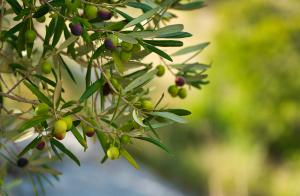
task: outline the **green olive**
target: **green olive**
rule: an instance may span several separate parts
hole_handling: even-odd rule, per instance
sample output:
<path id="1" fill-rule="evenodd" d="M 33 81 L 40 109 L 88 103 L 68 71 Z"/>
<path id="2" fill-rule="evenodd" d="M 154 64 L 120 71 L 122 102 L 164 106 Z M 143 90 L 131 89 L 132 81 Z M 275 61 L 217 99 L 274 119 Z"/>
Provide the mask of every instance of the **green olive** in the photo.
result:
<path id="1" fill-rule="evenodd" d="M 168 89 L 169 94 L 173 97 L 176 97 L 178 93 L 179 90 L 177 86 L 175 85 L 171 85 Z"/>
<path id="2" fill-rule="evenodd" d="M 87 5 L 84 10 L 84 13 L 87 18 L 87 19 L 91 20 L 89 19 L 93 19 L 97 17 L 97 14 L 98 10 L 96 6 L 91 5 Z"/>
<path id="3" fill-rule="evenodd" d="M 134 44 L 132 50 L 132 52 L 139 52 L 141 50 L 141 46 L 138 44 Z"/>
<path id="4" fill-rule="evenodd" d="M 107 154 L 108 158 L 112 159 L 110 160 L 114 160 L 118 158 L 119 158 L 119 153 L 120 155 L 119 149 L 116 147 L 113 146 L 111 147 L 107 150 Z"/>
<path id="5" fill-rule="evenodd" d="M 127 51 L 125 52 L 130 52 L 133 48 L 133 44 L 126 42 L 123 41 L 121 44 L 122 50 Z"/>
<path id="6" fill-rule="evenodd" d="M 47 114 L 49 110 L 49 106 L 48 105 L 44 103 L 42 103 L 38 104 L 38 105 L 35 109 L 35 114 L 38 115 L 43 115 Z"/>
<path id="7" fill-rule="evenodd" d="M 27 30 L 25 33 L 25 41 L 28 43 L 33 43 L 36 38 L 36 32 L 35 31 L 30 29 L 31 30 Z"/>
<path id="8" fill-rule="evenodd" d="M 181 99 L 183 99 L 187 96 L 187 92 L 186 88 L 181 88 L 180 90 L 179 88 L 178 95 Z"/>
<path id="9" fill-rule="evenodd" d="M 123 62 L 127 62 L 131 59 L 132 55 L 132 53 L 131 52 L 121 51 L 120 56 L 120 57 Z"/>
<path id="10" fill-rule="evenodd" d="M 151 101 L 147 100 L 143 100 L 142 102 L 141 100 L 141 107 L 146 110 L 150 111 L 153 110 L 153 105 Z"/>
<path id="11" fill-rule="evenodd" d="M 71 129 L 71 128 L 73 125 L 73 120 L 71 116 L 67 116 L 62 119 L 63 120 L 66 122 L 67 126 L 67 130 Z"/>
<path id="12" fill-rule="evenodd" d="M 50 74 L 52 69 L 52 65 L 48 62 L 44 62 L 41 67 L 42 72 L 45 74 Z"/>
<path id="13" fill-rule="evenodd" d="M 159 77 L 163 76 L 165 73 L 165 67 L 163 65 L 159 65 L 156 67 L 157 71 L 156 75 Z"/>
<path id="14" fill-rule="evenodd" d="M 126 135 L 122 135 L 120 139 L 121 143 L 125 144 L 129 144 L 131 140 L 130 141 L 130 136 Z"/>

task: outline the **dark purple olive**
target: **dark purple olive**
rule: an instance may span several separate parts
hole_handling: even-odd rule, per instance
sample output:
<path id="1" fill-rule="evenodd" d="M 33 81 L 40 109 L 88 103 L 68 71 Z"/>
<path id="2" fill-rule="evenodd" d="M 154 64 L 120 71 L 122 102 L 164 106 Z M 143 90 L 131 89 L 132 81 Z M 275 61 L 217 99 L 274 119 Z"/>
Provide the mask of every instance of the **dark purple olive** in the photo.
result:
<path id="1" fill-rule="evenodd" d="M 111 89 L 109 84 L 107 83 L 105 83 L 103 87 L 103 95 L 106 96 L 110 94 L 111 93 Z"/>
<path id="2" fill-rule="evenodd" d="M 176 76 L 175 82 L 176 86 L 184 86 L 185 82 L 185 79 L 183 77 L 179 76 L 177 78 Z"/>
<path id="3" fill-rule="evenodd" d="M 83 31 L 83 26 L 82 28 L 81 24 L 77 23 L 79 24 L 70 24 L 69 26 L 72 34 L 76 36 L 80 36 L 81 35 Z"/>
<path id="4" fill-rule="evenodd" d="M 111 11 L 107 9 L 103 8 L 101 9 L 100 9 L 98 13 L 98 17 L 103 20 L 110 20 L 111 19 L 113 15 Z"/>
<path id="5" fill-rule="evenodd" d="M 113 43 L 111 39 L 107 38 L 106 38 L 104 42 L 104 45 L 106 49 L 110 50 L 114 50 L 116 47 Z"/>
<path id="6" fill-rule="evenodd" d="M 43 150 L 45 146 L 45 144 L 46 144 L 44 140 L 42 140 L 37 144 L 36 148 L 39 150 Z"/>
<path id="7" fill-rule="evenodd" d="M 25 158 L 22 157 L 18 159 L 17 162 L 18 167 L 24 168 L 22 167 L 24 167 L 28 164 L 28 160 Z"/>

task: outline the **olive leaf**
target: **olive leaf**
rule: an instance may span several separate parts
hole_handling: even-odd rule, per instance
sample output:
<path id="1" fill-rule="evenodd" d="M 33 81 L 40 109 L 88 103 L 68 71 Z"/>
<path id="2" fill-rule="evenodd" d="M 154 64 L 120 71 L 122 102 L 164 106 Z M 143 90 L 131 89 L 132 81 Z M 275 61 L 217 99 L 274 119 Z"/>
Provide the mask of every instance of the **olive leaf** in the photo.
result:
<path id="1" fill-rule="evenodd" d="M 128 152 L 126 149 L 122 148 L 120 148 L 120 154 L 131 164 L 134 168 L 139 169 L 139 166 L 134 159 Z"/>
<path id="2" fill-rule="evenodd" d="M 80 162 L 76 156 L 70 151 L 60 142 L 52 138 L 50 141 L 51 145 L 52 145 L 58 148 L 59 149 L 68 156 L 79 166 L 80 166 Z"/>
<path id="3" fill-rule="evenodd" d="M 171 55 L 173 56 L 177 56 L 187 54 L 192 52 L 199 51 L 199 52 L 206 48 L 209 44 L 209 42 L 204 42 L 206 43 L 202 43 L 192 46 L 191 46 L 181 49 L 173 54 Z"/>
<path id="4" fill-rule="evenodd" d="M 160 8 L 159 6 L 157 7 L 152 9 L 148 11 L 142 15 L 136 18 L 131 21 L 126 25 L 125 26 L 124 28 L 127 28 L 137 24 L 151 17 L 156 13 L 157 13 Z"/>
<path id="5" fill-rule="evenodd" d="M 186 120 L 175 114 L 170 112 L 151 112 L 150 114 L 154 116 L 156 116 L 171 120 L 178 123 L 186 123 Z"/>

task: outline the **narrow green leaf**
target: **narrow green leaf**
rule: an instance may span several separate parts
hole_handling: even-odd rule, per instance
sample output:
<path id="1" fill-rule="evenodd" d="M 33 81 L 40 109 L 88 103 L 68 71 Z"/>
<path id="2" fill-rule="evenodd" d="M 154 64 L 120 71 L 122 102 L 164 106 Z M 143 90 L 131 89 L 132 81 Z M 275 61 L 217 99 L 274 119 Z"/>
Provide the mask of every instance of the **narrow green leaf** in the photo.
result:
<path id="1" fill-rule="evenodd" d="M 156 138 L 160 139 L 159 135 L 158 134 L 154 128 L 152 126 L 150 122 L 146 121 L 145 124 L 147 124 L 150 129 L 155 136 Z"/>
<path id="2" fill-rule="evenodd" d="M 149 44 L 144 43 L 143 46 L 149 50 L 168 60 L 170 61 L 174 61 L 172 59 L 168 54 L 161 50 Z"/>
<path id="3" fill-rule="evenodd" d="M 143 122 L 143 120 L 139 118 L 136 110 L 133 110 L 132 113 L 133 118 L 135 122 L 139 124 L 139 125 L 143 127 L 147 127 Z"/>
<path id="4" fill-rule="evenodd" d="M 158 38 L 181 38 L 192 37 L 192 34 L 187 32 L 177 32 L 175 33 L 166 34 L 158 36 L 156 37 Z"/>
<path id="5" fill-rule="evenodd" d="M 120 154 L 131 164 L 134 168 L 139 169 L 139 166 L 134 159 L 129 153 L 126 149 L 122 148 L 120 148 Z"/>
<path id="6" fill-rule="evenodd" d="M 173 64 L 171 65 L 172 67 L 184 72 L 199 71 L 208 70 L 206 69 L 210 68 L 210 65 L 200 63 L 196 62 L 195 63 L 185 64 Z"/>
<path id="7" fill-rule="evenodd" d="M 52 139 L 50 140 L 51 144 L 53 144 L 55 146 L 68 156 L 79 166 L 80 166 L 80 162 L 76 156 L 70 151 L 60 142 L 54 139 Z"/>
<path id="8" fill-rule="evenodd" d="M 127 2 L 127 6 L 133 7 L 134 8 L 138 8 L 143 10 L 143 12 L 146 12 L 152 9 L 154 9 L 148 5 L 144 3 L 139 2 L 135 2 L 131 1 L 132 2 Z"/>
<path id="9" fill-rule="evenodd" d="M 182 10 L 193 10 L 201 8 L 205 6 L 205 2 L 203 1 L 195 1 L 193 2 L 185 3 L 183 4 L 179 3 L 175 3 L 172 7 L 173 9 Z"/>
<path id="10" fill-rule="evenodd" d="M 181 24 L 172 24 L 174 25 L 169 25 L 156 30 L 155 32 L 156 36 L 167 35 L 165 34 L 176 33 L 181 32 L 184 28 L 185 27 Z"/>
<path id="11" fill-rule="evenodd" d="M 122 61 L 121 60 L 117 52 L 115 50 L 114 52 L 113 50 L 112 55 L 114 62 L 115 67 L 117 71 L 121 74 L 123 74 L 123 73 L 125 69 L 125 68 Z"/>
<path id="12" fill-rule="evenodd" d="M 53 105 L 49 98 L 42 93 L 37 87 L 25 81 L 23 82 L 28 89 L 34 94 L 35 94 L 38 99 L 42 102 L 46 103 L 48 106 L 52 107 Z"/>
<path id="13" fill-rule="evenodd" d="M 83 102 L 96 92 L 96 91 L 101 89 L 104 81 L 102 76 L 100 79 L 99 79 L 87 88 L 80 98 L 79 101 L 81 103 Z"/>
<path id="14" fill-rule="evenodd" d="M 183 46 L 183 42 L 175 40 L 142 40 L 145 42 L 152 45 L 160 47 L 179 47 Z"/>
<path id="15" fill-rule="evenodd" d="M 62 43 L 59 47 L 56 52 L 58 53 L 62 51 L 63 50 L 76 41 L 77 41 L 78 37 L 74 36 L 72 36 L 70 37 Z"/>
<path id="16" fill-rule="evenodd" d="M 176 24 L 172 25 L 169 25 L 161 28 L 154 31 L 137 31 L 128 33 L 128 35 L 129 35 L 136 38 L 141 39 L 150 38 L 159 37 L 165 35 L 167 35 L 180 32 L 184 29 L 184 26 L 181 24 Z"/>
<path id="17" fill-rule="evenodd" d="M 169 112 L 175 114 L 179 116 L 187 116 L 193 114 L 189 111 L 184 109 L 168 109 L 164 110 L 160 110 L 164 112 Z"/>
<path id="18" fill-rule="evenodd" d="M 138 137 L 134 137 L 137 139 L 138 139 L 142 140 L 147 141 L 159 147 L 165 151 L 170 154 L 172 154 L 168 147 L 163 144 L 157 140 L 154 140 L 156 139 L 140 136 Z"/>
<path id="19" fill-rule="evenodd" d="M 61 106 L 61 110 L 72 106 L 77 104 L 77 101 L 72 100 L 74 101 L 69 101 L 65 103 Z"/>
<path id="20" fill-rule="evenodd" d="M 158 116 L 163 118 L 171 120 L 175 122 L 182 123 L 186 123 L 186 120 L 175 114 L 170 112 L 151 112 L 150 114 L 154 116 Z"/>
<path id="21" fill-rule="evenodd" d="M 56 87 L 56 83 L 53 81 L 41 75 L 35 74 L 31 75 L 33 76 L 48 84 L 53 87 Z M 62 89 L 62 92 L 64 92 L 64 89 Z"/>
<path id="22" fill-rule="evenodd" d="M 39 18 L 45 15 L 50 11 L 50 6 L 49 8 L 48 4 L 43 4 L 45 5 L 40 6 L 37 10 L 33 15 L 32 17 L 35 18 Z"/>
<path id="23" fill-rule="evenodd" d="M 55 92 L 54 90 L 53 100 L 54 108 L 55 110 L 58 106 L 61 99 L 62 85 L 62 80 L 60 80 L 56 83 Z"/>
<path id="24" fill-rule="evenodd" d="M 18 129 L 18 132 L 22 132 L 30 128 L 38 125 L 49 118 L 49 116 L 47 115 L 43 116 L 36 116 L 30 119 L 25 121 Z"/>
<path id="25" fill-rule="evenodd" d="M 154 9 L 150 10 L 142 15 L 134 19 L 127 24 L 124 28 L 129 28 L 127 27 L 133 26 L 140 23 L 141 22 L 151 17 L 156 13 L 157 13 L 160 8 L 161 7 L 155 7 L 157 8 L 152 8 Z"/>
<path id="26" fill-rule="evenodd" d="M 123 41 L 133 44 L 137 44 L 138 42 L 135 38 L 129 35 L 116 32 L 115 34 Z"/>
<path id="27" fill-rule="evenodd" d="M 130 21 L 129 22 L 133 20 L 134 20 L 134 18 L 125 13 L 120 10 L 116 9 L 113 10 L 116 12 L 126 19 L 126 21 Z M 140 29 L 143 30 L 144 29 L 142 25 L 140 24 L 135 25 Z"/>
<path id="28" fill-rule="evenodd" d="M 141 76 L 134 80 L 126 86 L 126 88 L 122 91 L 125 93 L 134 89 L 150 81 L 155 77 L 157 70 L 153 70 L 149 72 L 144 75 Z"/>
<path id="29" fill-rule="evenodd" d="M 64 18 L 61 16 L 56 16 L 58 17 L 55 25 L 55 29 L 52 41 L 52 45 L 54 48 L 59 41 L 61 37 L 65 24 Z"/>
<path id="30" fill-rule="evenodd" d="M 97 137 L 105 154 L 106 154 L 108 148 L 108 144 L 106 140 L 106 136 L 105 133 L 102 132 L 98 130 L 95 130 L 96 132 Z"/>
<path id="31" fill-rule="evenodd" d="M 178 51 L 171 55 L 173 56 L 177 56 L 186 54 L 197 51 L 201 51 L 206 48 L 209 44 L 209 42 L 205 42 L 203 43 L 187 47 L 182 49 Z"/>
<path id="32" fill-rule="evenodd" d="M 100 47 L 95 50 L 91 58 L 91 60 L 98 59 L 96 58 L 100 57 L 101 53 L 102 55 L 105 49 L 105 47 L 106 46 L 102 45 Z"/>
<path id="33" fill-rule="evenodd" d="M 77 83 L 75 78 L 71 70 L 68 66 L 64 60 L 61 56 L 60 54 L 59 56 L 60 62 L 66 70 L 69 76 L 73 81 L 75 83 Z"/>
<path id="34" fill-rule="evenodd" d="M 81 111 L 84 107 L 83 106 L 79 106 L 72 109 L 72 110 L 64 114 L 64 116 L 67 116 L 75 114 Z"/>
<path id="35" fill-rule="evenodd" d="M 10 5 L 12 9 L 17 15 L 21 12 L 22 8 L 20 4 L 19 4 L 17 0 L 6 0 L 7 3 L 10 4 Z"/>
<path id="36" fill-rule="evenodd" d="M 84 148 L 85 149 L 87 148 L 87 144 L 83 137 L 82 136 L 76 128 L 77 127 L 72 126 L 71 129 L 71 131 L 74 136 L 77 140 Z"/>
<path id="37" fill-rule="evenodd" d="M 18 157 L 20 157 L 27 153 L 29 150 L 35 148 L 36 146 L 42 138 L 43 137 L 37 137 L 29 143 L 19 154 Z"/>

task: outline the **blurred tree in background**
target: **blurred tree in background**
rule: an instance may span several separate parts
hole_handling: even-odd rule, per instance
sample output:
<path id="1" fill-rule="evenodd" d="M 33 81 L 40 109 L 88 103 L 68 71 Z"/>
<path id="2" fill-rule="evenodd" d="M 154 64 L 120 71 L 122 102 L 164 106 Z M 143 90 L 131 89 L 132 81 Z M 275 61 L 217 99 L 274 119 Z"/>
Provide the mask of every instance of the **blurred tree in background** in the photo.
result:
<path id="1" fill-rule="evenodd" d="M 170 164 L 168 160 L 157 162 L 158 167 L 168 168 L 166 175 L 178 179 L 188 187 L 205 195 L 262 195 L 300 195 L 300 189 L 300 161 L 299 156 L 300 146 L 299 121 L 300 117 L 299 104 L 300 70 L 299 66 L 300 58 L 300 17 L 299 12 L 300 2 L 296 0 L 282 1 L 256 0 L 252 1 L 213 1 L 208 7 L 216 18 L 216 28 L 212 43 L 212 49 L 213 67 L 210 71 L 212 84 L 192 100 L 193 104 L 185 106 L 194 111 L 193 120 L 189 128 L 177 126 L 165 131 L 165 137 L 178 157 Z M 174 134 L 175 129 L 180 130 Z M 170 171 L 170 165 L 174 170 Z M 161 163 L 166 163 L 162 167 Z"/>

